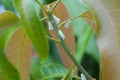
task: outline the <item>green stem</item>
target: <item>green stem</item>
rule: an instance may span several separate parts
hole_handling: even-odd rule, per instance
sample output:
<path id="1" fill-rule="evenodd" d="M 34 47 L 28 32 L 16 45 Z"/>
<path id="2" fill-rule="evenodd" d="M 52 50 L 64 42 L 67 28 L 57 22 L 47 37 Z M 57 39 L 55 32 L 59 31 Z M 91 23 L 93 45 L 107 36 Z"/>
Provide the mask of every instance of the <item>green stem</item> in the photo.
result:
<path id="1" fill-rule="evenodd" d="M 45 36 L 50 40 L 60 44 L 61 42 L 61 41 L 48 36 Z"/>
<path id="2" fill-rule="evenodd" d="M 88 80 L 93 80 L 95 79 L 91 77 L 84 69 L 79 63 L 76 59 L 72 54 L 70 50 L 65 42 L 60 36 L 58 33 L 59 28 L 55 21 L 54 20 L 52 14 L 50 12 L 46 13 L 48 14 L 48 17 L 50 21 L 53 26 L 53 27 L 57 34 L 60 39 L 62 47 L 63 47 L 67 54 L 71 59 L 80 71 L 85 75 Z"/>
<path id="3" fill-rule="evenodd" d="M 48 17 L 44 17 L 40 19 L 40 21 L 44 21 L 44 20 L 48 19 Z"/>
<path id="4" fill-rule="evenodd" d="M 77 16 L 70 18 L 62 22 L 57 26 L 60 27 L 67 23 L 69 21 L 82 17 L 80 16 Z"/>

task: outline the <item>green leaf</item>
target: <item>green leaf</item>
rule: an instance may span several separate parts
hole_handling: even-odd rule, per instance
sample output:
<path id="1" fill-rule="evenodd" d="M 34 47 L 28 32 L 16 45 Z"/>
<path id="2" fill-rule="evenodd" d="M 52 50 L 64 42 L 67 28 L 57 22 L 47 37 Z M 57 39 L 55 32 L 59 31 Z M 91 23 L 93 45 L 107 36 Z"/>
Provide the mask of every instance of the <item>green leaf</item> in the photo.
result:
<path id="1" fill-rule="evenodd" d="M 1 43 L 0 50 L 0 70 L 2 70 L 1 75 L 3 79 L 8 80 L 9 77 L 9 80 L 26 80 L 28 79 L 29 71 L 30 60 L 31 56 L 30 56 L 32 53 L 32 45 L 31 47 L 30 42 L 28 38 L 28 37 L 25 36 L 25 31 L 22 29 L 21 31 L 21 27 L 19 30 L 18 27 L 16 26 L 20 26 L 16 23 L 12 23 L 12 20 L 10 21 L 8 16 L 8 20 L 3 21 L 1 21 L 6 23 L 6 26 L 2 25 L 0 29 L 5 28 L 6 28 L 6 30 L 1 32 L 0 37 L 0 45 Z M 13 18 L 13 22 L 16 22 L 14 21 L 14 17 L 12 14 Z M 12 26 L 15 25 L 15 27 L 11 27 L 10 29 L 10 26 Z M 20 74 L 20 79 L 19 77 L 18 71 L 19 72 Z M 11 22 L 11 25 L 8 24 Z M 18 72 L 17 70 L 16 72 L 16 68 L 17 68 Z M 10 70 L 11 72 L 11 73 L 9 72 Z M 18 30 L 16 30 L 17 28 Z M 16 18 L 15 19 L 16 21 Z M 24 60 L 26 61 L 23 61 Z"/>
<path id="2" fill-rule="evenodd" d="M 67 69 L 62 66 L 58 64 L 56 64 L 52 63 L 54 64 L 43 65 L 41 68 L 41 72 L 43 72 L 44 76 L 43 74 L 44 77 L 40 79 L 43 80 L 53 78 L 53 79 L 56 78 L 60 78 L 64 76 L 67 70 L 65 70 Z"/>
<path id="3" fill-rule="evenodd" d="M 72 80 L 73 75 L 73 71 L 74 67 L 71 67 L 67 73 L 61 80 Z"/>
<path id="4" fill-rule="evenodd" d="M 19 19 L 14 13 L 9 11 L 6 11 L 0 14 L 0 33 L 11 27 L 11 26 L 18 25 L 20 24 L 20 20 Z"/>
<path id="5" fill-rule="evenodd" d="M 55 63 L 49 63 L 49 62 L 42 64 L 38 61 L 41 59 L 37 58 L 33 58 L 32 60 L 31 67 L 31 76 L 33 80 L 49 80 L 47 79 L 51 80 L 63 77 L 66 73 L 67 72 L 66 68 L 59 64 Z"/>
<path id="6" fill-rule="evenodd" d="M 96 38 L 95 40 L 95 35 L 93 33 L 92 36 L 89 41 L 88 45 L 86 49 L 87 54 L 94 58 L 94 60 L 98 62 L 99 64 L 100 60 L 100 56 L 99 51 L 97 45 Z"/>
<path id="7" fill-rule="evenodd" d="M 39 20 L 39 19 L 36 12 L 33 0 L 14 0 L 14 4 L 19 14 L 20 14 L 21 20 L 23 24 L 25 29 L 26 29 L 27 33 L 29 36 L 33 44 L 36 51 L 41 58 L 42 62 L 43 62 L 47 59 L 49 50 L 48 49 L 48 43 L 47 38 L 46 38 L 44 29 L 40 21 Z"/>
<path id="8" fill-rule="evenodd" d="M 4 52 L 4 49 L 9 39 L 14 32 L 14 31 L 19 27 L 15 26 L 18 22 L 17 23 L 18 19 L 13 13 L 9 12 L 5 12 L 5 14 L 2 13 L 2 16 L 0 13 L 0 22 L 4 22 L 4 24 L 2 23 L 0 23 L 0 80 L 9 80 L 7 79 L 12 80 L 20 80 L 19 74 L 15 67 L 9 62 Z M 15 25 L 13 26 L 15 27 L 11 27 L 12 24 L 12 26 Z M 10 23 L 11 21 L 11 25 L 10 26 Z M 14 16 L 12 17 L 9 16 Z"/>
<path id="9" fill-rule="evenodd" d="M 19 28 L 20 22 L 18 17 L 13 13 L 9 11 L 7 11 L 1 14 L 0 15 L 0 80 L 20 80 L 19 72 L 17 70 L 13 65 L 12 63 L 11 65 L 11 63 L 7 58 L 5 54 L 5 51 L 4 51 L 9 40 L 12 35 L 16 30 L 17 29 Z"/>
<path id="10" fill-rule="evenodd" d="M 82 59 L 85 52 L 86 48 L 88 44 L 89 39 L 90 39 L 92 34 L 92 30 L 88 24 L 84 19 L 80 18 L 73 20 L 72 22 L 74 33 L 77 38 L 77 42 L 76 45 L 77 43 L 75 52 L 76 54 L 75 55 L 77 59 L 77 60 L 81 62 Z M 70 17 L 74 17 L 82 14 L 88 10 L 87 8 L 80 4 L 81 3 L 77 0 L 70 0 L 72 1 L 66 0 L 62 0 L 66 7 L 68 11 Z M 70 6 L 73 4 L 74 4 L 74 6 Z"/>
<path id="11" fill-rule="evenodd" d="M 77 37 L 78 39 L 76 45 L 76 52 L 75 50 L 76 55 L 75 55 L 78 61 L 79 61 L 80 63 L 83 58 L 83 56 L 85 52 L 87 46 L 92 34 L 92 30 L 87 26 L 87 27 L 82 30 L 84 30 L 82 34 L 81 33 L 79 37 Z M 85 26 L 84 25 L 84 27 L 85 27 Z"/>
<path id="12" fill-rule="evenodd" d="M 3 37 L 0 39 L 0 42 L 1 44 L 0 44 L 0 50 L 3 51 L 6 45 L 7 42 L 6 41 L 9 40 L 10 36 L 12 35 L 13 32 L 12 31 L 14 31 L 16 28 L 18 28 L 18 25 L 20 24 L 20 21 L 19 18 L 13 12 L 10 12 L 10 11 L 6 11 L 0 14 L 0 37 Z M 10 30 L 7 31 L 7 29 L 10 29 Z M 11 28 L 11 29 L 10 28 Z"/>

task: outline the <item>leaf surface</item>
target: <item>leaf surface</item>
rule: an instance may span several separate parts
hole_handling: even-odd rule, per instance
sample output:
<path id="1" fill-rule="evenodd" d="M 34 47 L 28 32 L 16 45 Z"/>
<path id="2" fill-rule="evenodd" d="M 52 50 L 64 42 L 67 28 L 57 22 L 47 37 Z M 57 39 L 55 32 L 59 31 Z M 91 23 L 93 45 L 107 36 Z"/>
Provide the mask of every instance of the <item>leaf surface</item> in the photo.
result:
<path id="1" fill-rule="evenodd" d="M 27 35 L 26 34 L 25 30 L 23 28 L 19 28 L 19 29 L 14 32 L 14 33 L 11 37 L 6 46 L 5 51 L 6 55 L 8 59 L 17 69 L 20 75 L 21 80 L 27 80 L 29 75 L 30 67 L 30 63 L 32 52 L 32 46 L 30 41 Z"/>
<path id="2" fill-rule="evenodd" d="M 98 45 L 101 55 L 101 80 L 120 80 L 120 62 L 119 64 L 120 60 L 120 21 L 119 23 L 120 19 L 120 3 L 119 5 L 120 1 L 118 0 L 84 0 L 84 4 L 89 7 L 92 12 L 96 22 L 97 22 L 96 28 L 96 32 Z"/>
<path id="3" fill-rule="evenodd" d="M 36 51 L 41 58 L 42 62 L 43 62 L 47 59 L 49 50 L 48 49 L 48 43 L 45 33 L 44 29 L 40 21 L 39 20 L 36 10 L 36 8 L 35 8 L 33 0 L 14 0 L 14 4 L 19 14 L 20 14 L 21 20 L 23 24 L 25 29 L 26 29 L 27 33 L 29 36 L 33 44 Z"/>
<path id="4" fill-rule="evenodd" d="M 4 51 L 4 46 L 5 48 L 6 44 L 8 41 L 11 35 L 13 34 L 14 30 L 15 29 L 11 29 L 9 30 L 5 30 L 7 31 L 1 34 L 0 35 L 0 47 L 1 45 L 0 50 L 0 80 L 20 80 L 19 72 L 17 70 L 10 62 L 7 58 Z"/>
<path id="5" fill-rule="evenodd" d="M 52 80 L 56 80 L 58 77 L 58 79 L 61 78 L 66 74 L 67 70 L 67 69 L 60 64 L 54 63 L 52 62 L 54 61 L 50 62 L 50 59 L 48 59 L 49 61 L 46 63 L 42 64 L 38 61 L 41 59 L 35 57 L 35 58 L 32 59 L 31 66 L 31 76 L 33 80 L 49 80 L 47 79 Z"/>
<path id="6" fill-rule="evenodd" d="M 0 33 L 4 31 L 9 28 L 11 28 L 11 26 L 14 26 L 20 24 L 20 20 L 19 19 L 14 13 L 9 11 L 6 11 L 0 14 Z"/>
<path id="7" fill-rule="evenodd" d="M 18 27 L 20 22 L 19 23 L 19 18 L 13 13 L 9 11 L 7 11 L 5 12 L 0 14 L 0 80 L 20 80 L 20 78 L 19 74 L 17 70 L 11 63 L 7 58 L 5 54 L 4 50 L 7 44 L 7 43 L 14 32 Z"/>

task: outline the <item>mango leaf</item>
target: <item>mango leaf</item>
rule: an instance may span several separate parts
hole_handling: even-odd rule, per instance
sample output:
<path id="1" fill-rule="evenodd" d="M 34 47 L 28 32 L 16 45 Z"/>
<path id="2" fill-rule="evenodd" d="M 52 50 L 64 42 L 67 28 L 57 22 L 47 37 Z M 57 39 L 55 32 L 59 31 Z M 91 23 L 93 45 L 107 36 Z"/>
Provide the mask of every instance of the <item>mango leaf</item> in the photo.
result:
<path id="1" fill-rule="evenodd" d="M 13 35 L 11 37 L 7 44 L 5 49 L 5 53 L 8 59 L 13 65 L 14 66 L 16 67 L 20 75 L 20 79 L 23 80 L 27 80 L 29 75 L 30 67 L 30 63 L 32 52 L 32 46 L 30 41 L 27 35 L 26 34 L 25 30 L 23 28 L 19 28 L 19 29 L 15 31 Z"/>
<path id="2" fill-rule="evenodd" d="M 29 36 L 33 44 L 36 51 L 41 58 L 42 62 L 43 62 L 47 59 L 49 50 L 48 49 L 48 43 L 47 38 L 46 38 L 44 29 L 40 21 L 39 20 L 37 13 L 35 9 L 34 3 L 33 0 L 14 0 L 14 4 L 19 14 L 20 14 L 21 20 L 23 24 L 25 29 L 26 29 L 27 33 Z"/>
<path id="3" fill-rule="evenodd" d="M 52 80 L 54 80 L 55 78 L 55 80 L 60 78 L 64 76 L 66 74 L 67 70 L 67 69 L 60 64 L 54 63 L 52 63 L 48 62 L 43 64 L 38 61 L 41 60 L 37 57 L 36 57 L 32 59 L 31 66 L 31 78 L 34 80 L 49 80 L 47 79 Z"/>
<path id="4" fill-rule="evenodd" d="M 89 25 L 88 25 L 84 19 L 80 18 L 79 18 L 77 19 L 76 19 L 72 21 L 73 29 L 75 35 L 77 39 L 77 41 L 75 51 L 75 55 L 78 61 L 81 62 L 82 59 L 85 52 L 86 48 L 88 44 L 89 39 L 90 39 L 92 34 L 92 30 Z M 80 4 L 81 3 L 77 0 L 70 0 L 72 1 L 66 0 L 62 0 L 62 1 L 66 7 L 68 11 L 70 17 L 73 17 L 81 15 L 88 10 L 87 8 Z M 70 6 L 73 4 L 74 4 L 74 6 Z"/>
<path id="5" fill-rule="evenodd" d="M 4 49 L 6 45 L 6 44 L 8 41 L 11 35 L 12 35 L 16 28 L 11 28 L 7 30 L 3 33 L 1 34 L 0 35 L 0 80 L 20 80 L 20 78 L 19 74 L 17 70 L 10 62 L 7 58 L 5 54 Z"/>
<path id="6" fill-rule="evenodd" d="M 98 45 L 101 55 L 101 80 L 120 80 L 120 62 L 119 64 L 120 60 L 120 37 L 119 39 L 120 31 L 119 33 L 120 29 L 120 3 L 119 5 L 120 1 L 118 0 L 84 0 L 84 2 L 83 3 L 90 8 L 91 12 L 92 12 L 94 17 L 97 24 L 96 27 L 97 27 L 96 32 Z"/>
<path id="7" fill-rule="evenodd" d="M 67 73 L 61 80 L 72 80 L 73 74 L 73 68 L 75 67 L 71 67 Z"/>
<path id="8" fill-rule="evenodd" d="M 0 14 L 0 33 L 11 27 L 11 26 L 18 25 L 20 24 L 20 20 L 19 19 L 14 13 L 9 11 L 6 11 Z"/>
<path id="9" fill-rule="evenodd" d="M 1 44 L 0 44 L 0 50 L 4 50 L 5 46 L 6 46 L 6 40 L 8 40 L 10 36 L 11 35 L 13 34 L 11 33 L 12 31 L 11 30 L 13 30 L 14 32 L 15 28 L 18 28 L 18 25 L 20 24 L 19 18 L 13 12 L 10 12 L 10 11 L 6 11 L 0 14 L 0 36 L 5 38 L 1 38 L 1 40 L 0 40 L 1 42 L 0 42 Z M 8 32 L 9 34 L 7 34 L 7 29 L 9 29 L 9 28 L 14 27 Z M 11 34 L 9 35 L 9 34 Z M 4 40 L 5 39 L 5 40 Z"/>
<path id="10" fill-rule="evenodd" d="M 8 41 L 9 41 L 9 39 L 17 28 L 18 28 L 20 22 L 18 17 L 13 13 L 9 11 L 7 11 L 5 12 L 0 14 L 0 80 L 20 80 L 20 77 L 18 72 L 14 66 L 9 62 L 5 54 L 4 50 L 6 46 Z"/>

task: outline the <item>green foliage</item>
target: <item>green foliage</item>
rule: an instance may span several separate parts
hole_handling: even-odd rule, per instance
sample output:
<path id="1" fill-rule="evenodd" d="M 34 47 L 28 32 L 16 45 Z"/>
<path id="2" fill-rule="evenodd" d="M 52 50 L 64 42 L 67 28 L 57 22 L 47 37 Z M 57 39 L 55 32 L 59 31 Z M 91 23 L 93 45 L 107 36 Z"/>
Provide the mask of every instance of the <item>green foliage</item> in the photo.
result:
<path id="1" fill-rule="evenodd" d="M 80 77 L 78 77 L 74 76 L 73 71 L 74 67 L 73 67 L 68 70 L 64 67 L 61 61 L 57 47 L 54 41 L 49 41 L 46 36 L 48 36 L 52 37 L 49 30 L 48 30 L 46 22 L 47 21 L 50 20 L 52 24 L 56 30 L 57 31 L 60 29 L 56 26 L 58 26 L 52 16 L 52 12 L 47 12 L 49 13 L 45 15 L 48 16 L 46 21 L 41 21 L 40 22 L 41 14 L 43 18 L 42 9 L 39 8 L 35 1 L 36 0 L 13 0 L 14 5 L 18 13 L 19 17 L 19 18 L 13 13 L 9 11 L 0 14 L 0 80 L 23 80 L 23 75 L 25 74 L 31 74 L 29 76 L 29 80 L 71 80 L 75 77 L 75 80 L 80 80 Z M 93 35 L 93 33 L 90 27 L 86 21 L 82 18 L 72 19 L 72 24 L 74 33 L 76 38 L 76 44 L 75 55 L 77 59 L 80 62 L 77 62 L 72 54 L 68 54 L 75 64 L 75 65 L 79 65 L 79 64 L 84 56 L 85 51 L 90 55 L 98 62 L 99 62 L 99 58 L 98 51 L 96 47 L 95 37 L 91 35 Z M 24 39 L 15 40 L 17 41 L 22 40 L 20 45 L 16 48 L 16 44 L 15 46 L 13 42 L 13 45 L 16 50 L 13 51 L 19 50 L 16 52 L 17 56 L 11 55 L 15 57 L 16 57 L 13 61 L 17 58 L 19 58 L 18 62 L 14 62 L 18 64 L 17 65 L 11 62 L 7 56 L 5 52 L 6 47 L 11 38 L 14 33 L 18 28 L 21 29 L 20 25 L 21 26 L 24 26 L 23 27 L 32 43 L 34 48 L 33 51 L 37 53 L 39 56 L 32 57 L 30 68 L 30 73 L 29 72 L 29 71 L 25 73 L 26 70 L 24 70 L 27 66 L 29 69 L 29 63 L 27 62 L 26 64 L 22 64 L 22 62 L 30 61 L 31 60 L 26 60 L 31 58 L 29 53 L 28 55 L 26 51 L 25 53 L 24 50 L 28 50 L 26 46 L 24 46 L 28 44 Z M 80 4 L 78 0 L 70 0 L 72 1 L 66 0 L 62 0 L 62 1 L 65 5 L 68 11 L 70 17 L 74 17 L 78 16 L 89 10 L 87 8 Z M 7 0 L 1 0 L 0 3 L 4 4 L 6 8 L 6 9 L 14 11 L 12 3 L 7 3 Z M 60 42 L 67 53 L 71 53 L 67 46 L 62 38 L 60 38 Z M 49 4 L 57 0 L 38 0 L 44 5 Z M 22 55 L 21 50 L 22 49 L 24 53 Z M 78 69 L 84 72 L 86 71 L 80 69 Z M 71 6 L 71 4 L 73 4 L 76 6 Z M 15 44 L 19 43 L 20 42 L 16 42 Z M 23 60 L 21 58 L 25 57 Z M 12 52 L 8 52 L 8 54 L 10 53 Z M 28 46 L 31 47 L 33 47 L 32 46 Z M 25 77 L 28 78 L 28 76 Z"/>
<path id="2" fill-rule="evenodd" d="M 20 80 L 20 77 L 18 72 L 14 66 L 12 65 L 6 57 L 4 52 L 0 51 L 0 80 Z"/>
<path id="3" fill-rule="evenodd" d="M 86 49 L 86 53 L 91 56 L 92 56 L 95 61 L 99 63 L 100 61 L 100 56 L 99 51 L 97 47 L 95 36 L 93 33 L 88 43 L 88 45 Z"/>
<path id="4" fill-rule="evenodd" d="M 20 20 L 19 19 L 14 13 L 9 11 L 6 11 L 0 14 L 0 33 L 1 33 L 7 29 L 12 27 L 12 26 L 19 25 L 20 24 Z M 17 27 L 18 26 L 16 26 L 16 27 Z"/>
<path id="5" fill-rule="evenodd" d="M 48 41 L 46 37 L 44 29 L 41 23 L 42 22 L 40 22 L 35 9 L 34 2 L 31 0 L 14 0 L 14 4 L 19 13 L 21 17 L 21 20 L 23 24 L 25 29 L 26 29 L 27 33 L 29 36 L 34 46 L 34 47 L 38 54 L 41 58 L 42 62 L 43 62 L 47 59 L 48 55 L 48 50 L 49 52 L 48 45 Z"/>
<path id="6" fill-rule="evenodd" d="M 37 57 L 35 58 L 33 58 L 31 64 L 31 78 L 34 80 L 48 80 L 46 79 L 52 80 L 50 79 L 54 80 L 53 79 L 61 78 L 66 74 L 67 70 L 66 68 L 61 65 L 57 63 L 53 63 L 53 62 L 52 60 L 50 64 L 50 62 L 42 63 L 38 62 L 41 60 Z"/>

